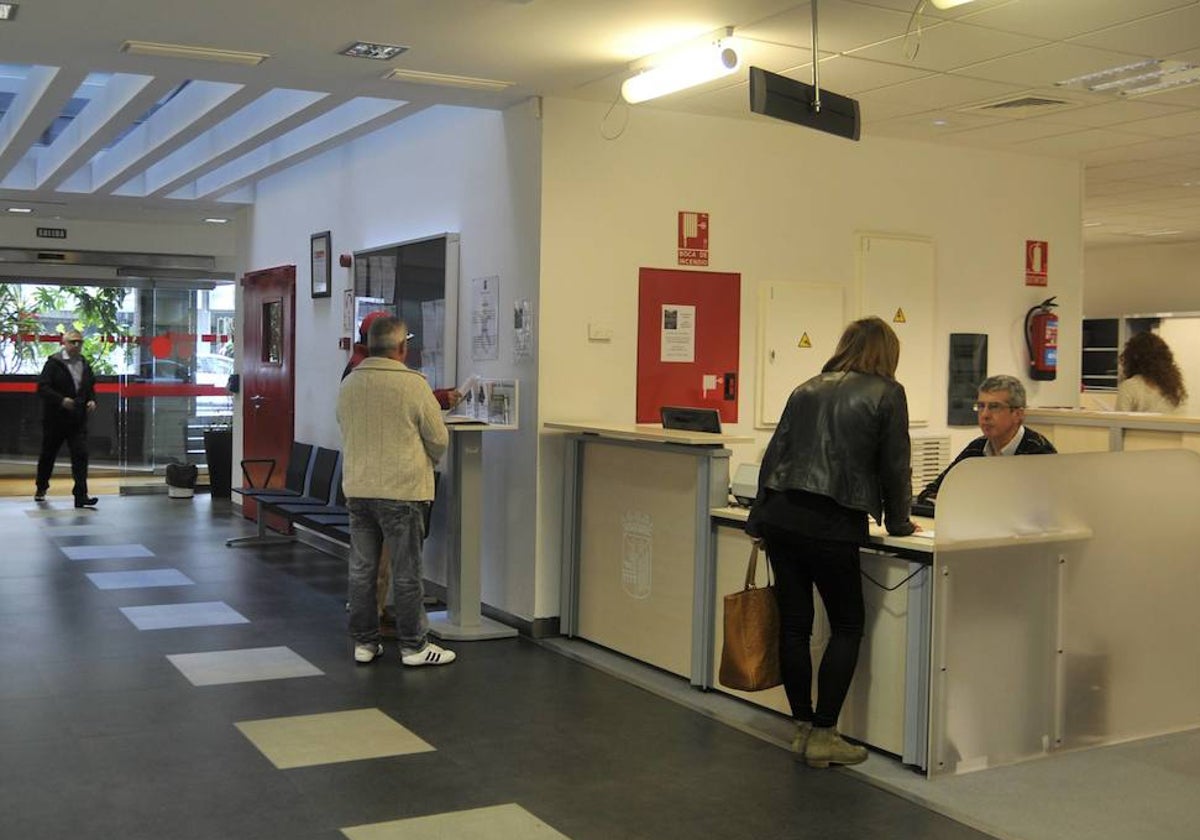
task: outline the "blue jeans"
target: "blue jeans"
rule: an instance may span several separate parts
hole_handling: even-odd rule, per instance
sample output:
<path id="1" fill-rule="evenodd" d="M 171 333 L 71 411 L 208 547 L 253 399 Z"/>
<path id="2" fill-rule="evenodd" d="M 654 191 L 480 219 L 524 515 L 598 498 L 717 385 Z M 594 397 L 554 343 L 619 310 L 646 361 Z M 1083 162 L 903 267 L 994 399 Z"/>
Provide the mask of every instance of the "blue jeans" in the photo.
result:
<path id="1" fill-rule="evenodd" d="M 376 644 L 380 639 L 377 593 L 378 567 L 382 557 L 391 564 L 397 635 L 402 652 L 413 652 L 425 647 L 428 624 L 423 601 L 424 597 L 421 554 L 425 528 L 425 503 L 379 499 L 350 498 L 346 501 L 350 516 L 351 548 L 349 568 L 349 627 L 352 638 L 358 644 Z"/>

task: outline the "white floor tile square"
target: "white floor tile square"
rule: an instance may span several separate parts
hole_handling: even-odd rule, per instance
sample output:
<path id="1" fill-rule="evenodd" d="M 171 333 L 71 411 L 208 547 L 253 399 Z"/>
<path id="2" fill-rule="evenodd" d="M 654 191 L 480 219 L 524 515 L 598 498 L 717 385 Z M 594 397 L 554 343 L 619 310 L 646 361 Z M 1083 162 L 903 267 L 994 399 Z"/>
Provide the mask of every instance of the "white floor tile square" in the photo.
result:
<path id="1" fill-rule="evenodd" d="M 444 840 L 449 837 L 458 840 L 500 840 L 506 838 L 525 840 L 567 840 L 567 836 L 560 833 L 517 804 L 502 805 L 359 826 L 340 829 L 349 840 Z"/>
<path id="2" fill-rule="evenodd" d="M 120 545 L 98 545 L 60 546 L 60 550 L 71 560 L 76 561 L 107 559 L 123 559 L 155 556 L 152 551 L 140 544 L 122 544 Z"/>
<path id="3" fill-rule="evenodd" d="M 284 769 L 433 751 L 435 748 L 377 709 L 361 709 L 340 712 L 239 722 L 236 726 L 277 768 Z"/>
<path id="4" fill-rule="evenodd" d="M 117 572 L 87 573 L 86 577 L 98 588 L 104 590 L 183 586 L 195 585 L 193 581 L 177 569 L 151 569 Z"/>
<path id="5" fill-rule="evenodd" d="M 222 601 L 128 607 L 120 608 L 122 613 L 140 630 L 148 630 L 249 623 L 250 621 Z"/>
<path id="6" fill-rule="evenodd" d="M 287 647 L 266 647 L 260 648 L 168 655 L 167 659 L 194 685 L 201 686 L 272 680 L 324 675 L 322 671 Z"/>

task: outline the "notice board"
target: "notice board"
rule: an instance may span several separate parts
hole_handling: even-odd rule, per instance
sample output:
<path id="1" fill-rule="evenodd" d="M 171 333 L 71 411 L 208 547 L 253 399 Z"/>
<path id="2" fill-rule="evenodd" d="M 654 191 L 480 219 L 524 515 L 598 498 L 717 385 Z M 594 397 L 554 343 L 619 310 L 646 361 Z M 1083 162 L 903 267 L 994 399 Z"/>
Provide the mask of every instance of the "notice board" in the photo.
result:
<path id="1" fill-rule="evenodd" d="M 639 303 L 636 423 L 660 423 L 660 409 L 663 405 L 712 408 L 718 409 L 722 423 L 735 423 L 738 419 L 740 324 L 740 275 L 732 273 L 643 268 L 639 272 Z"/>

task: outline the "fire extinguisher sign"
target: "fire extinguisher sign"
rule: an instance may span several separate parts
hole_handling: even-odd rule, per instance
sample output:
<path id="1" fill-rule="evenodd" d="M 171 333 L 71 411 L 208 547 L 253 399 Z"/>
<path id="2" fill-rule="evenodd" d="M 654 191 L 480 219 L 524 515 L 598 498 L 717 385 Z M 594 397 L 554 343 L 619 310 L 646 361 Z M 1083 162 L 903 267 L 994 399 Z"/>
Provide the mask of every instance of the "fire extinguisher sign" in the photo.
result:
<path id="1" fill-rule="evenodd" d="M 709 216 L 708 212 L 680 211 L 678 215 L 678 265 L 709 266 Z"/>
<path id="2" fill-rule="evenodd" d="M 1047 286 L 1048 280 L 1048 243 L 1044 241 L 1027 240 L 1025 244 L 1025 286 Z"/>

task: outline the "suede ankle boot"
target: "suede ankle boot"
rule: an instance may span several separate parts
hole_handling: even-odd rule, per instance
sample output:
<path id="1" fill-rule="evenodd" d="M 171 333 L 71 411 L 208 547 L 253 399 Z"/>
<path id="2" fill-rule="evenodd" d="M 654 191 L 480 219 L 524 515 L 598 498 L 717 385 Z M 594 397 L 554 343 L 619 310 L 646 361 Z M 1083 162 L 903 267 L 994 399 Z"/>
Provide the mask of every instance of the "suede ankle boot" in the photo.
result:
<path id="1" fill-rule="evenodd" d="M 848 743 L 841 737 L 833 727 L 814 727 L 807 740 L 804 755 L 807 764 L 814 768 L 827 768 L 830 764 L 847 765 L 857 764 L 866 760 L 868 754 L 866 748 Z"/>
<path id="2" fill-rule="evenodd" d="M 808 721 L 796 721 L 796 732 L 792 741 L 791 749 L 798 760 L 805 756 L 806 747 L 812 730 L 812 723 Z"/>

